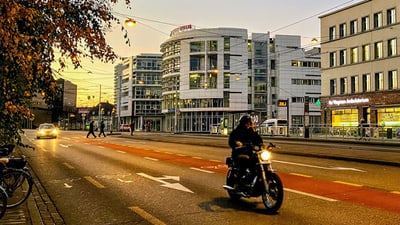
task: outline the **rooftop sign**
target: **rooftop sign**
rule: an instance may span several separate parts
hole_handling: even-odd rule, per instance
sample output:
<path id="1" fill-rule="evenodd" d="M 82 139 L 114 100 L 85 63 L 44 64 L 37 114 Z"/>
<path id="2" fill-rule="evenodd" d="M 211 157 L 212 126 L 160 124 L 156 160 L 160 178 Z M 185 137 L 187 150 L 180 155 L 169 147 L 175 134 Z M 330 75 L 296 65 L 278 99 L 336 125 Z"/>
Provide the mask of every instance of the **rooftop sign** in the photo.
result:
<path id="1" fill-rule="evenodd" d="M 178 33 L 191 30 L 194 29 L 194 26 L 190 24 L 186 25 L 185 25 L 178 27 L 171 31 L 170 36 L 172 36 L 176 34 L 177 33 Z"/>

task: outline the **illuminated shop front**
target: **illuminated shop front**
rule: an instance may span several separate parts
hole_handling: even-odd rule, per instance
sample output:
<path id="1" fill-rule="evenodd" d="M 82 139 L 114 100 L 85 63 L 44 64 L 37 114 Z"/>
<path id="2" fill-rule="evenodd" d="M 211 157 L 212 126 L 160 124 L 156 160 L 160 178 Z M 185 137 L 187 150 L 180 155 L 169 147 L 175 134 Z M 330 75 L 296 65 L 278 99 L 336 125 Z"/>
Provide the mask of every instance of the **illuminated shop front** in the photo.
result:
<path id="1" fill-rule="evenodd" d="M 400 128 L 400 95 L 399 91 L 389 93 L 385 92 L 364 94 L 357 96 L 358 95 L 348 96 L 322 97 L 321 100 L 322 123 L 326 126 L 331 127 L 357 127 L 359 124 L 361 119 L 364 119 L 371 127 Z"/>

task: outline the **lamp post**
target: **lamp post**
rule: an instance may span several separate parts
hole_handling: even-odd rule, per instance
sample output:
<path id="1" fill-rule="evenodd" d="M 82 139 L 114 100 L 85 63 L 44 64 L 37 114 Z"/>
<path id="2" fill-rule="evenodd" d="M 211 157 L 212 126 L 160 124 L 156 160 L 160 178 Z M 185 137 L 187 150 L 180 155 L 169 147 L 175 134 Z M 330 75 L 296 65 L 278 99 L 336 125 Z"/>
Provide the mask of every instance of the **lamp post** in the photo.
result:
<path id="1" fill-rule="evenodd" d="M 101 83 L 100 86 L 99 99 L 99 103 L 98 112 L 99 120 L 98 124 L 100 125 L 101 119 Z"/>
<path id="2" fill-rule="evenodd" d="M 178 133 L 178 123 L 177 119 L 178 115 L 178 87 L 179 83 L 176 83 L 175 88 L 175 102 L 174 123 L 174 133 Z"/>

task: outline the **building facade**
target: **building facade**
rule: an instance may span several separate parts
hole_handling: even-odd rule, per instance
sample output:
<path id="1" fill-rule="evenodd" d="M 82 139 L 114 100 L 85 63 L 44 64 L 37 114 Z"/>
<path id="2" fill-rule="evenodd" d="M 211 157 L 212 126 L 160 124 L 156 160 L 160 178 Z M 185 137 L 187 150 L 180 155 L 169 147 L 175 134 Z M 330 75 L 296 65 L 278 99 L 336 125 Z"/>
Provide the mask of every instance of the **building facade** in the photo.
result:
<path id="1" fill-rule="evenodd" d="M 322 79 L 322 91 L 321 102 L 322 120 L 327 126 L 338 127 L 357 127 L 362 119 L 372 126 L 400 127 L 400 84 L 399 77 L 400 62 L 399 47 L 400 19 L 399 14 L 400 4 L 399 0 L 367 0 L 319 17 L 321 23 Z"/>
<path id="2" fill-rule="evenodd" d="M 115 76 L 116 104 L 117 130 L 123 124 L 130 124 L 133 122 L 136 130 L 141 130 L 147 128 L 153 131 L 161 131 L 162 127 L 161 100 L 161 54 L 141 54 L 136 56 L 125 58 L 122 63 L 116 66 L 114 70 Z"/>
<path id="3" fill-rule="evenodd" d="M 307 95 L 312 99 L 317 99 L 321 93 L 320 66 L 319 51 L 306 52 L 300 45 L 300 36 L 279 35 L 272 39 L 268 33 L 253 33 L 249 39 L 247 29 L 233 28 L 194 29 L 190 24 L 171 31 L 171 37 L 161 44 L 162 62 L 162 113 L 165 114 L 164 125 L 165 131 L 178 132 L 219 132 L 233 129 L 242 114 L 251 114 L 257 124 L 269 118 L 289 118 L 290 123 L 304 126 L 304 100 Z M 320 112 L 318 108 L 312 106 L 311 114 L 315 121 L 319 122 Z M 290 109 L 278 107 L 277 102 L 282 99 L 289 101 Z"/>

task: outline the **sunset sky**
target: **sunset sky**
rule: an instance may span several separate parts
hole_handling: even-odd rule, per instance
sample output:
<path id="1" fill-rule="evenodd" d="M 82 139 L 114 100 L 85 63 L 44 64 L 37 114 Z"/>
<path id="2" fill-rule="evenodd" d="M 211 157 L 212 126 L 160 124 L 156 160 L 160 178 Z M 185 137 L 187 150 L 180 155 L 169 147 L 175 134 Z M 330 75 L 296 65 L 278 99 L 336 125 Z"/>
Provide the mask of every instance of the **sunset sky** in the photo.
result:
<path id="1" fill-rule="evenodd" d="M 319 16 L 362 1 L 363 0 L 283 0 L 277 1 L 255 0 L 244 1 L 232 0 L 209 0 L 195 1 L 173 0 L 133 0 L 132 9 L 128 10 L 121 0 L 119 4 L 114 6 L 113 13 L 123 21 L 128 18 L 134 18 L 137 22 L 137 26 L 128 29 L 131 46 L 126 45 L 119 24 L 115 26 L 107 35 L 109 43 L 119 56 L 131 56 L 143 53 L 159 53 L 160 44 L 166 40 L 173 29 L 182 25 L 192 24 L 197 28 L 235 27 L 247 29 L 249 33 L 258 32 L 263 33 L 270 32 L 272 36 L 280 34 L 302 35 L 302 45 L 308 45 L 312 38 L 319 38 L 320 32 Z M 76 70 L 69 68 L 61 74 L 57 74 L 55 78 L 64 78 L 78 85 L 78 93 L 77 106 L 93 106 L 98 105 L 101 85 L 101 102 L 108 101 L 113 104 L 114 72 L 114 64 L 104 64 L 97 61 L 89 62 L 84 61 L 82 69 Z"/>

